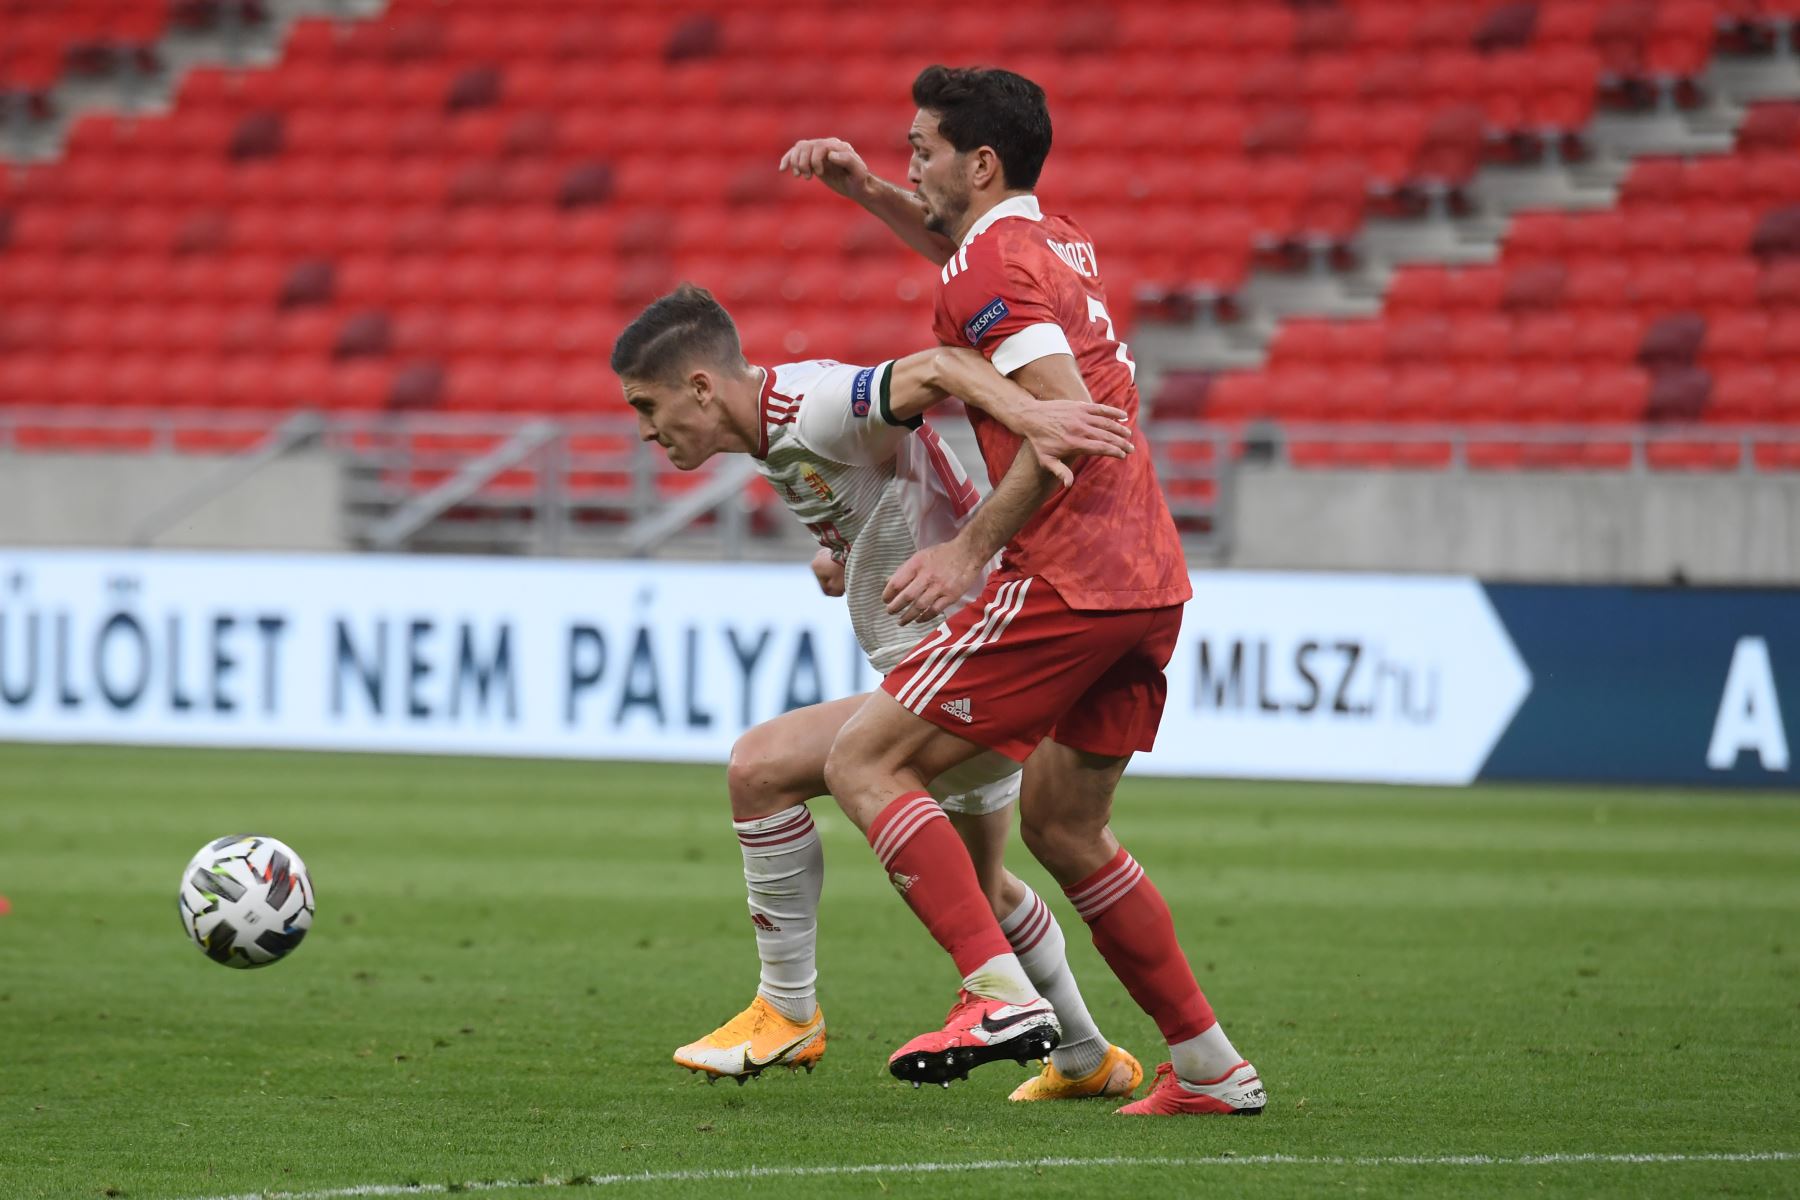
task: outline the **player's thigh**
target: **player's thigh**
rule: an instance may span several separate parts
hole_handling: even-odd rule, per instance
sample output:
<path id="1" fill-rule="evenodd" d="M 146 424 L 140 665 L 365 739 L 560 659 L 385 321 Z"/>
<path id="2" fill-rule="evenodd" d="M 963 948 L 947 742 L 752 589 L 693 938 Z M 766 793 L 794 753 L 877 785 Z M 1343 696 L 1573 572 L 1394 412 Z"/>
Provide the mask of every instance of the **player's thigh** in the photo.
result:
<path id="1" fill-rule="evenodd" d="M 825 785 L 851 820 L 865 832 L 883 806 L 901 792 L 927 790 L 927 782 L 983 752 L 985 748 L 925 721 L 882 692 L 871 693 L 840 730 L 825 761 Z"/>
<path id="2" fill-rule="evenodd" d="M 1107 864 L 1116 853 L 1119 845 L 1109 829 L 1115 790 L 1131 756 L 1100 755 L 1046 739 L 1026 762 L 1020 800 L 1021 835 L 1031 853 L 1064 886 L 1074 884 Z"/>
<path id="3" fill-rule="evenodd" d="M 840 730 L 868 696 L 863 694 L 791 711 L 757 725 L 740 736 L 734 744 L 726 776 L 734 820 L 755 820 L 826 793 L 825 764 L 831 747 Z"/>

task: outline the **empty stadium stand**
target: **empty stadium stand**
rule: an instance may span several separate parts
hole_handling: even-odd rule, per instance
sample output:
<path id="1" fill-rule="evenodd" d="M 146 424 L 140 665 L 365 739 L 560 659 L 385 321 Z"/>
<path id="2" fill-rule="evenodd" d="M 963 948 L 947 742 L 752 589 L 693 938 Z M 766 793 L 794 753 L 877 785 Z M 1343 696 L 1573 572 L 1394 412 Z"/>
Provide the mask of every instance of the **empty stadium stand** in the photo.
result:
<path id="1" fill-rule="evenodd" d="M 1464 5 L 1398 0 L 1310 3 L 1149 0 L 1055 5 L 1032 14 L 930 1 L 897 12 L 823 0 L 588 4 L 569 0 L 397 0 L 370 19 L 291 18 L 309 5 L 139 0 L 0 1 L 0 129 L 62 139 L 53 158 L 0 170 L 0 394 L 13 447 L 114 449 L 143 443 L 127 414 L 147 409 L 207 411 L 600 416 L 615 394 L 605 351 L 635 308 L 684 277 L 711 285 L 738 315 L 751 356 L 873 358 L 917 347 L 928 337 L 932 273 L 853 208 L 772 169 L 793 138 L 829 133 L 849 137 L 882 173 L 901 174 L 910 77 L 931 59 L 1002 62 L 1042 81 L 1050 92 L 1058 137 L 1040 192 L 1095 234 L 1122 325 L 1140 298 L 1146 325 L 1231 327 L 1256 368 L 1150 370 L 1157 418 L 1224 426 L 1589 426 L 1609 432 L 1548 442 L 1327 436 L 1273 439 L 1298 464 L 1392 466 L 1739 468 L 1749 441 L 1659 439 L 1645 451 L 1617 428 L 1800 423 L 1800 107 L 1773 101 L 1740 116 L 1711 75 L 1716 62 L 1795 64 L 1800 0 L 1568 0 Z M 1497 223 L 1498 260 L 1473 266 L 1391 261 L 1383 229 L 1493 216 L 1489 169 L 1565 171 L 1615 155 L 1608 130 L 1641 129 L 1633 155 L 1681 120 L 1724 125 L 1725 154 L 1640 156 L 1601 211 L 1529 210 Z M 58 113 L 71 79 L 165 70 L 169 40 L 188 24 L 278 25 L 272 66 L 169 69 L 167 111 Z M 1259 301 L 1258 280 L 1373 279 L 1375 315 L 1348 317 Z M 1168 442 L 1172 487 L 1204 521 L 1220 465 L 1264 435 Z M 422 448 L 434 467 L 392 474 L 417 489 L 501 435 Z M 247 446 L 255 434 L 236 424 L 183 445 Z M 1774 440 L 1749 466 L 1800 467 L 1790 444 Z M 615 434 L 597 478 L 622 485 Z M 529 492 L 530 473 L 510 473 L 491 486 Z"/>

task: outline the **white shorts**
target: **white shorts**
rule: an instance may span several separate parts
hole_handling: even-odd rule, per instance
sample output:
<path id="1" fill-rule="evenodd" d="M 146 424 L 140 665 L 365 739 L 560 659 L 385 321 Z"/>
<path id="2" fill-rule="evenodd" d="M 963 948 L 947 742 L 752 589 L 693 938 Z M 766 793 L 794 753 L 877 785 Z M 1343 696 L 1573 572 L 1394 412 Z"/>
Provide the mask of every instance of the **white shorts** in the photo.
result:
<path id="1" fill-rule="evenodd" d="M 931 782 L 930 787 L 933 796 L 946 811 L 971 815 L 985 815 L 1001 811 L 1017 799 L 1021 790 L 1022 764 L 993 751 L 986 751 L 945 772 Z"/>

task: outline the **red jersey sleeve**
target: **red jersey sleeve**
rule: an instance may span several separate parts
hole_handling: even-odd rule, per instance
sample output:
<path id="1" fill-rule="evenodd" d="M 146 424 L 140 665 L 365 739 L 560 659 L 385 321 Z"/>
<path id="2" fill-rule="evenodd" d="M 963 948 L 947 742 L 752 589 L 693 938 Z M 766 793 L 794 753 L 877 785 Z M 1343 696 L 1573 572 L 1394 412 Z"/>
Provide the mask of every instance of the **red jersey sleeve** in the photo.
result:
<path id="1" fill-rule="evenodd" d="M 1073 353 L 1055 310 L 1055 298 L 1024 256 L 1009 252 L 1009 239 L 997 229 L 968 243 L 944 265 L 936 332 L 941 343 L 973 347 L 983 353 L 1002 374 L 1009 374 L 1037 358 L 1053 353 Z"/>

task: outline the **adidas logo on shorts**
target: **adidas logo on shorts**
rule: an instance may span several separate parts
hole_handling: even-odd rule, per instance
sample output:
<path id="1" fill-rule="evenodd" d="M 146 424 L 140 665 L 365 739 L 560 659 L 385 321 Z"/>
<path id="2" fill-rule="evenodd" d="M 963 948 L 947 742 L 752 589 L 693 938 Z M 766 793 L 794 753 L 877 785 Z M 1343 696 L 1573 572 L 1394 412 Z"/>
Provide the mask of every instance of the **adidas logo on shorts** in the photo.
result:
<path id="1" fill-rule="evenodd" d="M 970 699 L 964 698 L 945 702 L 940 706 L 942 710 L 966 724 L 971 724 L 973 720 Z"/>

